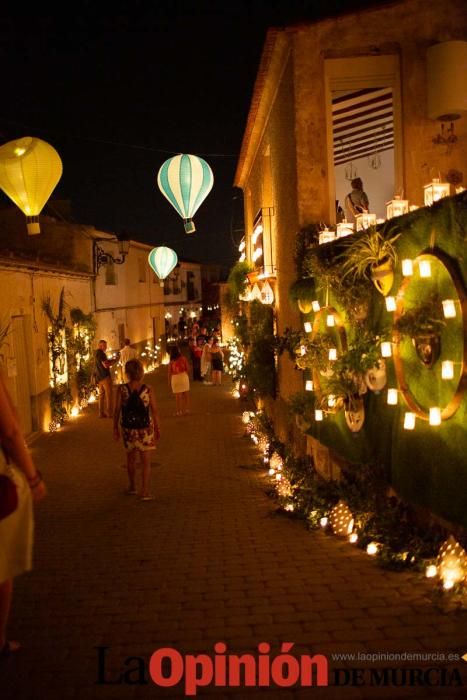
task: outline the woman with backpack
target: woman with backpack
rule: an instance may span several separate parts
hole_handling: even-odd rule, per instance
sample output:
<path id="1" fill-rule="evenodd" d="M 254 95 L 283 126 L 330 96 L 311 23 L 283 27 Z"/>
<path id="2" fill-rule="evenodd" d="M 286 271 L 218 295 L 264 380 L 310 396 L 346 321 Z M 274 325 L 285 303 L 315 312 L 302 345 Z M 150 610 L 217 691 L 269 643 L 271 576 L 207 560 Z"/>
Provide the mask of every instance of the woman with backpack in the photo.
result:
<path id="1" fill-rule="evenodd" d="M 188 364 L 186 359 L 181 353 L 178 347 L 174 345 L 170 352 L 170 360 L 168 368 L 168 378 L 169 386 L 175 396 L 176 402 L 176 416 L 180 416 L 189 413 L 189 396 L 190 384 L 188 370 Z"/>
<path id="2" fill-rule="evenodd" d="M 119 423 L 120 413 L 124 447 L 127 452 L 127 467 L 129 482 L 127 493 L 136 495 L 136 458 L 139 454 L 142 473 L 142 485 L 139 494 L 142 501 L 149 501 L 155 499 L 149 490 L 150 474 L 150 452 L 156 449 L 156 443 L 160 435 L 157 409 L 152 389 L 142 382 L 144 374 L 144 370 L 140 360 L 132 359 L 125 364 L 125 373 L 129 383 L 119 386 L 114 417 L 114 439 L 119 441 L 120 435 Z"/>

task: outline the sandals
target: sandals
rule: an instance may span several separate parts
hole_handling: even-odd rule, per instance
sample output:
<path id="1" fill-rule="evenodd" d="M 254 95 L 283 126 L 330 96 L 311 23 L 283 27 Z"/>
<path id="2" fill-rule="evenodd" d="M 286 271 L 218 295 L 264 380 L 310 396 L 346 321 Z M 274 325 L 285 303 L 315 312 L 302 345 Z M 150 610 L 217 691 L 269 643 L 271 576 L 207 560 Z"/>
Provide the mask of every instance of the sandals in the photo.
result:
<path id="1" fill-rule="evenodd" d="M 150 494 L 146 494 L 148 495 L 141 496 L 141 501 L 151 501 L 155 500 L 155 499 L 154 495 Z"/>
<path id="2" fill-rule="evenodd" d="M 9 657 L 12 654 L 17 652 L 21 649 L 21 645 L 15 641 L 8 641 L 8 639 L 0 650 L 0 659 Z"/>

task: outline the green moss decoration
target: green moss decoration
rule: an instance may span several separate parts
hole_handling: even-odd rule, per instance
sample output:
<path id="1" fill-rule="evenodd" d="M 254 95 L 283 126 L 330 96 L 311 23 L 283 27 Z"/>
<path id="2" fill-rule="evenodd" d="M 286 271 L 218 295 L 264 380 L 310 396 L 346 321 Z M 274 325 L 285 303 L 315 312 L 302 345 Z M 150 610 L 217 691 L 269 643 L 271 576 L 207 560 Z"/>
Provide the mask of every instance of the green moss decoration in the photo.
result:
<path id="1" fill-rule="evenodd" d="M 270 306 L 261 304 L 258 300 L 250 303 L 250 342 L 245 369 L 248 386 L 260 396 L 275 396 L 275 342 L 273 328 L 273 311 Z"/>

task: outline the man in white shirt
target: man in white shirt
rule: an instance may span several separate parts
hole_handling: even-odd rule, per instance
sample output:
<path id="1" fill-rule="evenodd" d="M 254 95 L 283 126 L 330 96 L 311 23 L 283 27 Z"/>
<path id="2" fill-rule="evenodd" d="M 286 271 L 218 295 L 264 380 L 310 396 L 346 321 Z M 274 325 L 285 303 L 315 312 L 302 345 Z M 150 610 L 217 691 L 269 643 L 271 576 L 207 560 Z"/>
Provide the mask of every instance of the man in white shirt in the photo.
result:
<path id="1" fill-rule="evenodd" d="M 120 360 L 122 372 L 122 381 L 125 382 L 125 363 L 132 359 L 136 359 L 138 355 L 136 350 L 130 346 L 130 339 L 125 337 L 124 346 L 120 351 Z"/>

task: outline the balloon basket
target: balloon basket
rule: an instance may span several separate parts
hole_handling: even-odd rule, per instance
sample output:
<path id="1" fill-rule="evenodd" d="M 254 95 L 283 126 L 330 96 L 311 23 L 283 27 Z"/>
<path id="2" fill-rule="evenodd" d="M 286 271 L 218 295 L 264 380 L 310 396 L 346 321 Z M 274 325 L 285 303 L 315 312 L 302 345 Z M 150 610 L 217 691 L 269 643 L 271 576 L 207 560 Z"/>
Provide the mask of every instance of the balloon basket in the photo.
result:
<path id="1" fill-rule="evenodd" d="M 36 235 L 40 234 L 40 226 L 39 222 L 38 217 L 27 217 L 27 229 L 28 235 Z"/>
<path id="2" fill-rule="evenodd" d="M 184 224 L 185 232 L 188 234 L 194 233 L 196 230 L 194 223 L 191 219 L 187 219 L 189 220 L 185 220 Z"/>

